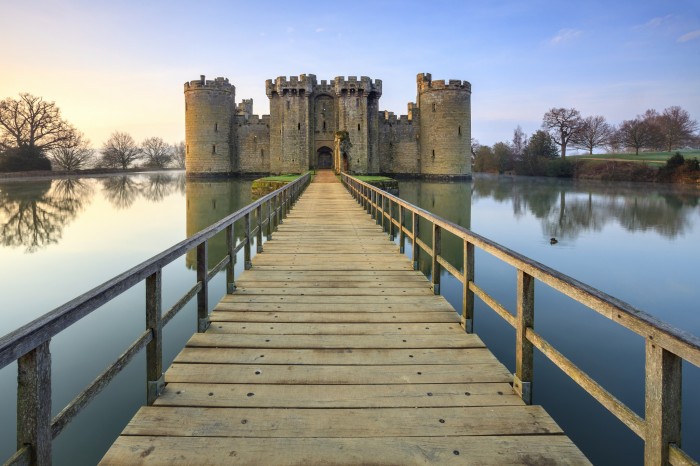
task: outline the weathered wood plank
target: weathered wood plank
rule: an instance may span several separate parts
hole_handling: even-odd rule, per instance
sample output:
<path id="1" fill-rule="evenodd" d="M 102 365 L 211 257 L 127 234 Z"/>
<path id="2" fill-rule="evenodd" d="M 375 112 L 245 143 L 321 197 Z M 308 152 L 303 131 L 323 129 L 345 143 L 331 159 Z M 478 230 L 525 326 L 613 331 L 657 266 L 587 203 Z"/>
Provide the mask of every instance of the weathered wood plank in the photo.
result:
<path id="1" fill-rule="evenodd" d="M 273 302 L 281 304 L 292 303 L 317 304 L 323 304 L 327 305 L 327 309 L 335 309 L 334 305 L 346 303 L 355 304 L 355 310 L 359 309 L 357 305 L 376 304 L 389 304 L 411 306 L 418 310 L 434 309 L 432 310 L 452 309 L 451 305 L 442 297 L 434 296 L 396 296 L 392 295 L 378 296 L 354 296 L 350 295 L 332 296 L 318 296 L 306 295 L 302 296 L 286 295 L 265 295 L 243 294 L 237 294 L 233 295 L 227 295 L 222 298 L 221 303 L 228 303 L 232 302 L 245 303 L 258 303 Z"/>
<path id="2" fill-rule="evenodd" d="M 498 361 L 487 348 L 461 348 L 445 349 L 441 348 L 385 349 L 287 349 L 229 348 L 187 347 L 175 359 L 175 363 L 209 363 L 232 364 L 297 364 L 320 365 L 382 365 L 391 364 L 395 365 L 460 364 L 467 363 L 471 364 L 494 363 Z"/>
<path id="3" fill-rule="evenodd" d="M 287 335 L 283 336 L 275 335 L 246 335 L 199 333 L 192 336 L 186 345 L 190 347 L 218 347 L 241 348 L 310 348 L 327 349 L 382 348 L 386 349 L 397 348 L 403 349 L 410 348 L 473 348 L 484 347 L 483 343 L 475 334 L 465 335 L 443 335 L 438 338 L 433 336 L 415 335 L 362 336 L 358 335 Z"/>
<path id="4" fill-rule="evenodd" d="M 434 383 L 465 383 L 480 382 L 485 383 L 508 382 L 512 381 L 512 376 L 501 363 L 430 365 L 401 365 L 343 366 L 302 365 L 224 364 L 196 364 L 174 363 L 165 374 L 166 383 L 179 382 L 206 383 L 230 383 L 303 384 L 309 385 L 324 384 L 411 384 Z"/>
<path id="5" fill-rule="evenodd" d="M 461 335 L 463 331 L 458 323 L 327 323 L 296 323 L 218 322 L 210 327 L 208 334 L 244 334 L 267 335 L 401 335 Z"/>
<path id="6" fill-rule="evenodd" d="M 123 435 L 155 435 L 268 438 L 273 437 L 332 438 L 343 437 L 370 438 L 378 436 L 416 436 L 491 435 L 561 434 L 561 429 L 540 406 L 500 406 L 496 407 L 443 408 L 319 409 L 276 409 L 161 407 L 142 407 L 123 431 Z"/>
<path id="7" fill-rule="evenodd" d="M 279 312 L 272 311 L 258 312 L 249 310 L 245 311 L 235 311 L 215 310 L 210 315 L 210 322 L 257 322 L 316 323 L 427 323 L 435 322 L 448 323 L 460 323 L 459 315 L 451 311 L 427 312 L 416 313 L 388 312 Z"/>
<path id="8" fill-rule="evenodd" d="M 377 292 L 374 290 L 384 290 L 394 288 L 402 288 L 400 289 L 413 288 L 430 289 L 430 285 L 425 282 L 413 281 L 402 282 L 397 280 L 393 281 L 373 280 L 360 281 L 352 280 L 343 281 L 337 280 L 332 281 L 320 279 L 312 280 L 279 280 L 275 281 L 267 280 L 239 280 L 237 283 L 239 288 L 310 288 L 355 288 L 364 289 L 371 292 Z"/>
<path id="9" fill-rule="evenodd" d="M 365 408 L 398 407 L 416 408 L 425 407 L 455 407 L 523 405 L 522 400 L 515 394 L 509 383 L 491 383 L 391 385 L 306 385 L 173 383 L 169 384 L 156 402 L 157 406 L 206 407 L 313 408 Z"/>
<path id="10" fill-rule="evenodd" d="M 435 302 L 429 305 L 418 303 L 413 304 L 401 302 L 397 303 L 394 299 L 378 302 L 361 302 L 353 303 L 348 296 L 345 303 L 337 300 L 333 302 L 318 302 L 314 303 L 296 302 L 290 302 L 289 296 L 276 296 L 280 299 L 268 299 L 267 302 L 256 299 L 252 300 L 248 299 L 240 302 L 221 302 L 216 306 L 215 311 L 264 311 L 287 312 L 301 312 L 344 313 L 348 312 L 375 313 L 382 313 L 393 312 L 407 314 L 428 315 L 435 312 L 454 313 L 453 308 L 446 302 Z M 357 299 L 366 297 L 353 297 Z"/>
<path id="11" fill-rule="evenodd" d="M 473 437 L 460 435 L 448 437 L 319 438 L 234 438 L 123 436 L 119 438 L 100 464 L 104 466 L 135 465 L 168 466 L 182 466 L 194 464 L 221 465 L 241 464 L 265 466 L 271 464 L 282 466 L 319 464 L 347 465 L 370 464 L 378 466 L 403 465 L 480 465 L 484 466 L 519 465 L 589 465 L 588 461 L 567 437 L 560 435 L 510 436 L 483 436 Z"/>

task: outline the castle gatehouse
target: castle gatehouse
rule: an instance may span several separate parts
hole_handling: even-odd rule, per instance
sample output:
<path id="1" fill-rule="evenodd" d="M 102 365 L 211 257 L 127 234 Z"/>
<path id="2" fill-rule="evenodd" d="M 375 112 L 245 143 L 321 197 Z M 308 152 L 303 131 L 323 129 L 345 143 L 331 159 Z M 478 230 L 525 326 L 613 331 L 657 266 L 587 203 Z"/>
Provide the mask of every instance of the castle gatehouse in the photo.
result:
<path id="1" fill-rule="evenodd" d="M 377 174 L 434 177 L 467 178 L 471 176 L 471 86 L 469 82 L 458 80 L 433 80 L 430 74 L 422 73 L 417 75 L 417 97 L 415 103 L 409 103 L 406 115 L 396 116 L 393 112 L 379 111 L 379 100 L 382 94 L 382 81 L 365 77 L 336 77 L 333 81 L 317 80 L 315 75 L 307 74 L 266 80 L 266 93 L 270 101 L 270 115 L 253 115 L 253 99 L 244 99 L 237 104 L 235 98 L 235 87 L 224 77 L 206 81 L 205 77 L 184 84 L 186 125 L 186 170 L 188 176 L 214 176 L 301 173 L 309 170 L 326 168 L 356 174 Z"/>

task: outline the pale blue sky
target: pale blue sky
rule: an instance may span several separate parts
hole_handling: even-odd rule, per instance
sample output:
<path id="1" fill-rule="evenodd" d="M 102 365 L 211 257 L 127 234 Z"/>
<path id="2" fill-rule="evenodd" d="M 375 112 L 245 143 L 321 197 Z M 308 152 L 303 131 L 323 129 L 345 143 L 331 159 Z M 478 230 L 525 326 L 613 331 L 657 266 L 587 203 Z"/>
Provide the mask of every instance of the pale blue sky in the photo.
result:
<path id="1" fill-rule="evenodd" d="M 584 114 L 602 114 L 615 124 L 652 108 L 660 109 L 679 104 L 700 121 L 700 0 L 655 0 L 409 1 L 303 2 L 205 1 L 0 0 L 0 99 L 26 91 L 56 101 L 67 118 L 99 146 L 115 130 L 129 131 L 137 140 L 156 135 L 173 142 L 184 138 L 183 83 L 204 74 L 208 77 L 225 76 L 236 86 L 236 100 L 253 97 L 255 114 L 269 113 L 264 80 L 283 75 L 315 74 L 319 80 L 337 76 L 364 75 L 384 81 L 380 108 L 405 115 L 407 102 L 415 100 L 415 76 L 430 71 L 435 79 L 463 79 L 472 82 L 472 136 L 487 144 L 509 139 L 518 123 L 529 134 L 539 128 L 544 112 L 554 106 L 576 107 Z"/>

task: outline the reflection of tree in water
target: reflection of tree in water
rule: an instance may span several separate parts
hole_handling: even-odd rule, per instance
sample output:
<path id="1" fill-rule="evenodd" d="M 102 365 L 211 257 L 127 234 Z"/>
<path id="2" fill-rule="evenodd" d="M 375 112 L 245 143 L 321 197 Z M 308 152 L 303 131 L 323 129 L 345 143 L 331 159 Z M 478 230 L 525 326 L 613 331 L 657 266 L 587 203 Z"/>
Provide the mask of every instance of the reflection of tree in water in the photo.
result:
<path id="1" fill-rule="evenodd" d="M 16 247 L 26 247 L 25 252 L 32 253 L 50 244 L 56 244 L 61 237 L 63 229 L 87 204 L 93 189 L 86 183 L 77 179 L 62 179 L 31 182 L 8 183 L 0 187 L 0 214 L 2 218 L 1 240 L 3 246 Z"/>
<path id="2" fill-rule="evenodd" d="M 105 198 L 117 209 L 127 209 L 133 204 L 138 197 L 141 187 L 134 177 L 130 176 L 115 176 L 102 179 L 102 187 Z"/>
<path id="3" fill-rule="evenodd" d="M 657 187 L 640 195 L 640 187 L 636 185 L 577 182 L 534 178 L 525 180 L 502 177 L 477 177 L 474 181 L 474 199 L 487 197 L 500 202 L 512 201 L 514 215 L 521 217 L 527 210 L 536 218 L 540 219 L 544 235 L 560 239 L 575 239 L 584 231 L 600 231 L 609 222 L 615 221 L 628 231 L 651 230 L 667 237 L 675 237 L 686 232 L 690 225 L 689 214 L 698 206 L 699 198 L 697 194 L 680 188 L 663 186 Z"/>
<path id="4" fill-rule="evenodd" d="M 166 197 L 173 193 L 176 188 L 176 179 L 168 175 L 160 174 L 153 174 L 148 176 L 146 181 L 142 185 L 142 194 L 147 200 L 155 202 L 160 202 Z"/>
<path id="5" fill-rule="evenodd" d="M 146 200 L 154 202 L 160 202 L 168 196 L 175 192 L 184 193 L 185 187 L 184 188 L 185 177 L 181 174 L 174 176 L 162 173 L 158 173 L 148 175 L 143 179 L 137 175 L 114 176 L 103 179 L 102 186 L 105 197 L 116 209 L 125 209 L 130 207 L 137 200 L 139 196 L 143 196 Z"/>

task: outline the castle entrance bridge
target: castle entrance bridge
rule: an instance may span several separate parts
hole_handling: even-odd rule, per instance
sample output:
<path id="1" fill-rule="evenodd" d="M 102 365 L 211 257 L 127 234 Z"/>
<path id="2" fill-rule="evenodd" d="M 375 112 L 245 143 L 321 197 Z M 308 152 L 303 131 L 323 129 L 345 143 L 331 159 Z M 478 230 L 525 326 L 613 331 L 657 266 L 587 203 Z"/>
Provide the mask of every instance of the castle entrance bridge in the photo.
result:
<path id="1" fill-rule="evenodd" d="M 680 394 L 681 360 L 700 366 L 700 341 L 626 304 L 343 173 L 341 184 L 330 171 L 320 171 L 311 184 L 308 174 L 236 212 L 143 263 L 0 339 L 0 368 L 18 361 L 18 450 L 7 464 L 51 464 L 52 439 L 145 347 L 147 405 L 139 409 L 103 458 L 102 465 L 259 464 L 590 464 L 586 458 L 541 406 L 532 405 L 533 353 L 536 348 L 645 441 L 645 464 L 694 464 L 680 446 Z M 646 338 L 646 393 L 645 418 L 636 414 L 563 356 L 534 329 L 536 279 Z M 51 361 L 49 347 L 52 337 L 132 286 L 145 281 L 146 329 L 116 361 L 53 418 L 51 402 Z M 501 364 L 473 331 L 474 298 L 480 299 L 515 329 L 515 375 Z M 502 282 L 515 289 L 517 309 L 509 311 L 475 284 L 474 252 L 476 247 L 516 268 L 516 283 Z M 166 371 L 163 366 L 163 327 L 196 296 L 198 330 Z M 162 310 L 162 267 L 196 249 L 196 283 L 170 309 Z M 442 271 L 463 282 L 462 303 L 458 314 L 439 292 Z M 225 269 L 228 294 L 209 312 L 209 280 Z M 227 239 L 227 255 L 212 268 L 208 269 L 208 241 L 223 231 Z M 449 235 L 463 242 L 463 264 L 453 265 L 442 256 L 441 246 Z M 418 270 L 420 249 L 430 257 L 430 280 Z M 245 267 L 240 277 L 234 276 L 234 263 L 240 250 Z M 405 245 L 411 245 L 410 258 L 403 254 Z M 235 232 L 243 232 L 243 240 L 237 243 Z"/>

